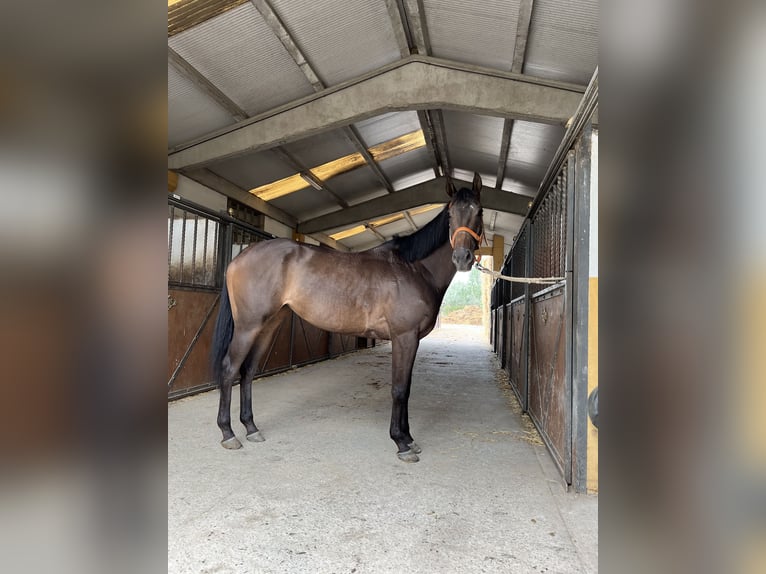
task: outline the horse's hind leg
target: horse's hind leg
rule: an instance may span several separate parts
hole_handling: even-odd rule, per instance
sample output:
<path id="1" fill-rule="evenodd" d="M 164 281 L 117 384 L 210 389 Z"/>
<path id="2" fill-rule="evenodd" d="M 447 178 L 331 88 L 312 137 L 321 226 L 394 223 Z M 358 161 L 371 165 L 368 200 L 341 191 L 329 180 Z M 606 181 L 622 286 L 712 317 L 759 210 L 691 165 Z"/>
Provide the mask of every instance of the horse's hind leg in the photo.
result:
<path id="1" fill-rule="evenodd" d="M 241 365 L 250 352 L 258 332 L 258 330 L 240 331 L 236 328 L 226 356 L 223 362 L 223 375 L 221 385 L 217 423 L 223 435 L 221 443 L 224 448 L 231 449 L 240 449 L 242 445 L 232 431 L 230 410 L 232 389 L 233 382 L 238 379 Z"/>
<path id="2" fill-rule="evenodd" d="M 240 420 L 246 428 L 246 439 L 252 442 L 260 442 L 264 440 L 260 432 L 254 423 L 252 409 L 252 381 L 258 369 L 258 362 L 253 359 L 254 349 L 250 354 L 241 368 L 240 391 Z"/>
<path id="3" fill-rule="evenodd" d="M 283 320 L 289 313 L 289 308 L 284 308 L 268 320 L 258 335 L 250 353 L 242 368 L 242 377 L 240 381 L 240 420 L 246 428 L 246 439 L 252 442 L 262 442 L 264 438 L 254 423 L 252 407 L 252 382 L 255 375 L 260 369 L 261 362 L 269 349 L 274 338 L 283 324 Z"/>

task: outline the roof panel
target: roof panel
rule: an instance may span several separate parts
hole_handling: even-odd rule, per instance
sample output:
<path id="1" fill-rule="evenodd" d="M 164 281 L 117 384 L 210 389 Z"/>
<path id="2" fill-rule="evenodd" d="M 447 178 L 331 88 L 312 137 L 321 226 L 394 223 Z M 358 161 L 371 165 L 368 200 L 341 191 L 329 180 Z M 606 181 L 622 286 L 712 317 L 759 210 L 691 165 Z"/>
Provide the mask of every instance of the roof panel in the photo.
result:
<path id="1" fill-rule="evenodd" d="M 402 236 L 403 235 L 407 235 L 413 232 L 413 231 L 407 220 L 403 218 L 375 228 L 376 230 L 387 238 L 391 238 L 396 235 Z"/>
<path id="2" fill-rule="evenodd" d="M 529 34 L 524 70 L 524 74 L 587 85 L 598 63 L 598 0 L 535 0 Z"/>
<path id="3" fill-rule="evenodd" d="M 519 0 L 487 0 L 480 2 L 465 0 L 424 0 L 425 18 L 433 56 L 506 70 L 510 70 L 515 46 L 515 34 L 519 9 Z"/>
<path id="4" fill-rule="evenodd" d="M 311 66 L 327 87 L 340 83 L 399 59 L 399 52 L 385 3 L 378 0 L 348 0 L 341 2 L 334 0 L 271 0 L 272 6 Z"/>
<path id="5" fill-rule="evenodd" d="M 390 182 L 396 191 L 427 181 L 435 178 L 432 166 L 432 159 L 426 147 L 422 147 L 394 157 L 379 162 L 379 166 Z"/>
<path id="6" fill-rule="evenodd" d="M 503 184 L 503 188 L 526 194 L 535 192 L 544 175 L 548 165 L 554 156 L 555 152 L 565 133 L 564 127 L 553 125 L 521 121 L 515 121 L 512 128 L 510 148 L 506 165 L 506 179 Z"/>
<path id="7" fill-rule="evenodd" d="M 358 152 L 357 148 L 353 145 L 341 130 L 334 130 L 286 144 L 283 147 L 299 161 L 309 169 L 354 153 Z"/>
<path id="8" fill-rule="evenodd" d="M 370 168 L 365 166 L 339 175 L 333 178 L 328 182 L 332 189 L 352 205 L 373 199 L 387 194 L 387 191 L 374 175 Z"/>
<path id="9" fill-rule="evenodd" d="M 265 111 L 314 92 L 311 85 L 252 4 L 248 3 L 169 38 L 169 45 L 225 94 L 251 115 Z"/>
<path id="10" fill-rule="evenodd" d="M 351 249 L 353 251 L 361 251 L 378 245 L 383 242 L 369 230 L 365 230 L 364 232 L 348 237 L 339 242 Z"/>
<path id="11" fill-rule="evenodd" d="M 187 142 L 214 130 L 234 123 L 232 116 L 176 70 L 173 66 L 168 65 L 168 148 Z"/>
<path id="12" fill-rule="evenodd" d="M 466 170 L 470 173 L 479 172 L 490 182 L 495 183 L 493 175 L 497 173 L 498 158 L 500 151 L 504 122 L 503 118 L 444 110 L 443 116 L 449 156 L 454 171 Z"/>
<path id="13" fill-rule="evenodd" d="M 246 155 L 216 163 L 210 167 L 211 170 L 239 186 L 248 190 L 276 181 L 294 174 L 296 172 L 271 151 L 266 151 Z"/>
<path id="14" fill-rule="evenodd" d="M 314 218 L 331 212 L 336 211 L 340 208 L 331 196 L 326 192 L 310 186 L 296 192 L 269 201 L 270 204 L 294 216 L 300 221 Z"/>
<path id="15" fill-rule="evenodd" d="M 404 112 L 394 112 L 381 115 L 356 123 L 355 125 L 366 145 L 370 147 L 383 142 L 391 140 L 403 135 L 420 129 L 420 123 L 416 111 L 406 111 Z"/>

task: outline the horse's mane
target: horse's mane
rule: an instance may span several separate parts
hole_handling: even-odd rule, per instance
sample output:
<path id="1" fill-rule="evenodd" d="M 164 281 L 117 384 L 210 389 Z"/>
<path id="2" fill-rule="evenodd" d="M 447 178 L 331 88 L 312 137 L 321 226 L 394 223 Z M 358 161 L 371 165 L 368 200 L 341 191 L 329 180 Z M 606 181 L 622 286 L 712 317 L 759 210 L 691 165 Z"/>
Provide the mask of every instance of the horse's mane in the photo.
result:
<path id="1" fill-rule="evenodd" d="M 404 261 L 411 262 L 423 259 L 431 254 L 449 239 L 449 205 L 445 205 L 440 213 L 419 230 L 408 235 L 395 237 L 378 247 L 393 249 Z M 453 201 L 469 201 L 472 191 L 463 187 L 454 194 Z"/>

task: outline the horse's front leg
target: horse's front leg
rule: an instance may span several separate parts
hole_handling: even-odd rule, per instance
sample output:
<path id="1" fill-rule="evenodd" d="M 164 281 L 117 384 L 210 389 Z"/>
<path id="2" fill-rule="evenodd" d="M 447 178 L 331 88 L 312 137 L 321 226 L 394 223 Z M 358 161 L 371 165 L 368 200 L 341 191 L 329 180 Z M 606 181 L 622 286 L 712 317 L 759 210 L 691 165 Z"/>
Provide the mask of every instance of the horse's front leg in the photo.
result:
<path id="1" fill-rule="evenodd" d="M 416 462 L 420 459 L 416 454 L 422 451 L 414 442 L 409 430 L 408 411 L 408 403 L 410 392 L 412 370 L 419 344 L 419 340 L 416 333 L 408 333 L 392 338 L 392 410 L 390 434 L 398 449 L 398 457 L 405 462 Z"/>

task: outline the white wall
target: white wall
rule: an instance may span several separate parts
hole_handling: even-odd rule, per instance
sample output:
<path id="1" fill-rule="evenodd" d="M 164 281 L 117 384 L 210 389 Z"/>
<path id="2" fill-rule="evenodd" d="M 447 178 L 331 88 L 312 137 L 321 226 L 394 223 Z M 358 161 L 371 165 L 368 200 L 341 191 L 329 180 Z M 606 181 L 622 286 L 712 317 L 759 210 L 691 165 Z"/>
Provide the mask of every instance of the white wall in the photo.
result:
<path id="1" fill-rule="evenodd" d="M 278 237 L 292 239 L 293 235 L 293 231 L 292 228 L 266 216 L 264 216 L 264 231 L 272 234 Z"/>
<path id="2" fill-rule="evenodd" d="M 188 200 L 210 209 L 217 213 L 223 211 L 225 212 L 227 208 L 227 197 L 180 174 L 178 174 L 178 184 L 174 193 Z"/>

